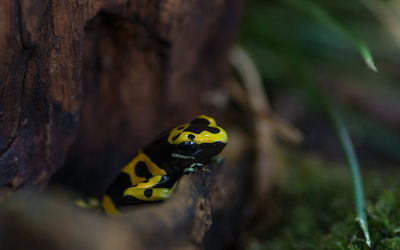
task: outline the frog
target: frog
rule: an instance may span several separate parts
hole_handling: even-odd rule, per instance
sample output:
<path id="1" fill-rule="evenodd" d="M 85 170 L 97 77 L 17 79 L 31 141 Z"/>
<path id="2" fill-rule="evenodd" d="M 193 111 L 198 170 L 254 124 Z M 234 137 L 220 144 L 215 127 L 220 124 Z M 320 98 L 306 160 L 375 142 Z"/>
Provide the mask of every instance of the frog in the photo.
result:
<path id="1" fill-rule="evenodd" d="M 159 202 L 168 199 L 174 191 L 178 181 L 184 174 L 192 172 L 197 168 L 209 163 L 215 158 L 219 159 L 218 155 L 228 143 L 228 137 L 226 131 L 217 124 L 214 118 L 204 115 L 200 115 L 190 122 L 185 123 L 163 132 L 154 140 L 139 150 L 137 154 L 129 163 L 124 166 L 108 187 L 101 198 L 101 206 L 105 213 L 109 215 L 115 215 L 120 213 L 121 208 L 132 205 L 151 202 Z"/>

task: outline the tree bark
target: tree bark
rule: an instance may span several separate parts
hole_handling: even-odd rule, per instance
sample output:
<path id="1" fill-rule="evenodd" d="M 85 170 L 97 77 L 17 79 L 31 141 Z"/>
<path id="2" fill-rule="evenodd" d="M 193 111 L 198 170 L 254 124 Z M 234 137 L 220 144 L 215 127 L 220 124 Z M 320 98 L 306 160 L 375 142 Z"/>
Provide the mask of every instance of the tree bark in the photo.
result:
<path id="1" fill-rule="evenodd" d="M 0 186 L 3 194 L 21 187 L 43 187 L 52 175 L 65 161 L 66 153 L 74 143 L 69 155 L 68 170 L 85 164 L 85 170 L 81 177 L 80 184 L 103 188 L 104 179 L 125 161 L 130 158 L 139 147 L 153 138 L 162 130 L 192 118 L 196 115 L 204 112 L 214 114 L 218 112 L 205 99 L 208 93 L 221 87 L 227 68 L 227 54 L 231 44 L 243 0 L 197 1 L 131 1 L 125 0 L 105 1 L 50 1 L 33 2 L 28 0 L 13 1 L 9 0 L 0 2 L 0 80 Z M 100 176 L 96 180 L 86 181 L 89 176 Z"/>
<path id="2" fill-rule="evenodd" d="M 80 211 L 72 206 L 72 202 L 68 203 L 63 193 L 52 193 L 46 196 L 42 195 L 34 199 L 20 196 L 0 208 L 0 242 L 2 249 L 13 250 L 22 250 L 29 249 L 33 250 L 48 249 L 60 250 L 65 249 L 77 250 L 98 249 L 113 249 L 118 250 L 133 249 L 137 250 L 156 249 L 202 249 L 204 235 L 212 223 L 209 193 L 212 176 L 210 172 L 200 171 L 195 174 L 183 177 L 173 195 L 167 202 L 132 206 L 120 216 L 114 217 L 99 216 L 95 211 Z"/>
<path id="3" fill-rule="evenodd" d="M 8 197 L 17 190 L 32 190 L 43 189 L 52 177 L 56 183 L 68 184 L 75 189 L 89 194 L 100 195 L 123 165 L 131 159 L 139 148 L 154 138 L 163 130 L 189 120 L 202 113 L 218 116 L 224 110 L 211 101 L 213 93 L 220 92 L 229 66 L 227 60 L 244 0 L 218 0 L 214 1 L 176 0 L 155 1 L 149 0 L 48 0 L 41 1 L 19 0 L 5 0 L 0 3 L 0 199 Z M 120 239 L 113 249 L 164 249 L 169 246 L 182 249 L 196 249 L 202 247 L 204 235 L 211 225 L 211 198 L 213 175 L 196 172 L 193 176 L 183 178 L 174 200 L 156 206 L 137 209 L 127 224 L 118 220 L 87 218 L 72 209 L 52 205 L 52 198 L 40 198 L 27 206 L 24 199 L 20 199 L 0 211 L 0 219 L 5 222 L 0 228 L 0 243 L 10 249 L 24 249 L 31 245 L 33 250 L 49 245 L 56 249 L 101 249 L 114 239 Z M 60 234 L 54 233 L 63 229 L 70 244 L 64 247 Z M 22 235 L 31 235 L 26 244 L 16 244 Z M 119 228 L 107 235 L 99 231 L 106 227 Z M 76 228 L 83 229 L 82 235 L 73 234 Z M 89 242 L 93 237 L 100 238 L 98 242 Z M 76 227 L 69 225 L 69 221 L 76 221 Z M 125 228 L 134 233 L 131 239 Z M 153 240 L 154 235 L 159 235 L 158 241 Z M 49 212 L 39 216 L 44 210 Z M 65 216 L 58 219 L 59 213 Z M 44 220 L 43 225 L 37 218 Z"/>

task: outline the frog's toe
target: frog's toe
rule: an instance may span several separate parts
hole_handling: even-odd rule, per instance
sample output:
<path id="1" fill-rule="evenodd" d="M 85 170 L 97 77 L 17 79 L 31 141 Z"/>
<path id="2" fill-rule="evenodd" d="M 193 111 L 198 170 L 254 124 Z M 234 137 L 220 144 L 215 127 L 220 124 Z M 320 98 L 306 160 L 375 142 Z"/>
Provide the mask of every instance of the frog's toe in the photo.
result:
<path id="1" fill-rule="evenodd" d="M 189 167 L 185 169 L 184 172 L 185 173 L 190 173 L 194 171 L 194 168 L 193 167 Z"/>
<path id="2" fill-rule="evenodd" d="M 211 158 L 210 162 L 214 164 L 220 165 L 221 164 L 224 162 L 224 157 L 220 155 L 218 155 L 214 156 L 213 158 Z"/>

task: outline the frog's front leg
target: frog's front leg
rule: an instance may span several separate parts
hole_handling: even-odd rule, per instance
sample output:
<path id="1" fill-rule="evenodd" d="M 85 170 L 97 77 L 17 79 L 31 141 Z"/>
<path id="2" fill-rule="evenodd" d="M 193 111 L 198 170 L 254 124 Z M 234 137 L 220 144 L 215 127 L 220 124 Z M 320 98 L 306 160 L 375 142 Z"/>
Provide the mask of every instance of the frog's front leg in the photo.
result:
<path id="1" fill-rule="evenodd" d="M 189 166 L 190 167 L 185 168 L 184 173 L 189 173 L 193 172 L 195 167 L 200 167 L 204 165 L 200 163 L 194 163 Z"/>
<path id="2" fill-rule="evenodd" d="M 218 155 L 210 159 L 208 163 L 219 165 L 223 163 L 224 162 L 224 158 L 222 156 Z M 199 163 L 194 163 L 189 166 L 190 167 L 185 168 L 184 173 L 189 173 L 194 172 L 195 167 L 201 167 L 205 164 Z M 209 172 L 211 170 L 205 169 L 204 168 L 202 169 Z"/>

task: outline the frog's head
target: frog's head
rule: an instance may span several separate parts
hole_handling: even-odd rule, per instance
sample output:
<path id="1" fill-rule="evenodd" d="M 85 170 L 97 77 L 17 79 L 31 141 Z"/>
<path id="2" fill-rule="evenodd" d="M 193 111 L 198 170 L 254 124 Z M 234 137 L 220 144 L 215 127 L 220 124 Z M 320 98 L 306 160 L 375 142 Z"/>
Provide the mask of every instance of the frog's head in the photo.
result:
<path id="1" fill-rule="evenodd" d="M 204 163 L 221 152 L 226 145 L 228 140 L 227 134 L 222 128 L 218 126 L 213 118 L 204 115 L 200 115 L 194 120 L 189 123 L 183 124 L 171 130 L 168 137 L 168 143 L 175 145 L 175 151 L 171 155 L 176 158 L 191 160 L 195 163 Z"/>
<path id="2" fill-rule="evenodd" d="M 143 148 L 143 152 L 148 155 L 155 164 L 166 171 L 167 175 L 180 172 L 194 164 L 202 164 L 206 163 L 212 158 L 221 152 L 228 142 L 227 134 L 222 128 L 218 126 L 213 118 L 204 115 L 200 115 L 193 121 L 178 126 L 170 130 L 161 133 L 157 139 Z"/>

